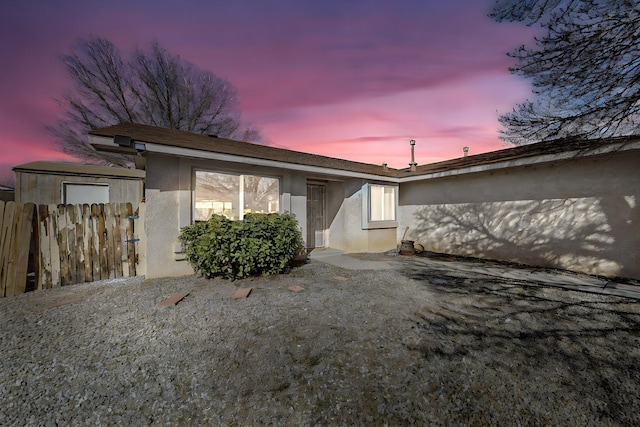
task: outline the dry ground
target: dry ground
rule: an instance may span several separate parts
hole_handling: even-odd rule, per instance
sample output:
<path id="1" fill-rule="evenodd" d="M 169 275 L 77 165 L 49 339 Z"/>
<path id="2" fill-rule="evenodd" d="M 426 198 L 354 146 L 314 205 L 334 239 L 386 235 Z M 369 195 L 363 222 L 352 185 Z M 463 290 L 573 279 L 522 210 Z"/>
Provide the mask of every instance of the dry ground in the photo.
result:
<path id="1" fill-rule="evenodd" d="M 177 279 L 116 281 L 74 286 L 0 300 L 0 393 L 4 402 L 0 414 L 0 425 L 158 424 L 163 425 L 501 425 L 623 426 L 640 425 L 640 301 L 596 295 L 493 278 L 465 278 L 404 259 L 403 269 L 382 271 L 351 271 L 314 261 L 281 276 L 234 282 L 189 277 Z M 156 305 L 175 292 L 191 292 L 176 306 L 160 308 Z M 248 299 L 234 301 L 230 297 L 238 287 L 254 287 Z M 290 286 L 303 286 L 301 293 L 288 290 Z"/>

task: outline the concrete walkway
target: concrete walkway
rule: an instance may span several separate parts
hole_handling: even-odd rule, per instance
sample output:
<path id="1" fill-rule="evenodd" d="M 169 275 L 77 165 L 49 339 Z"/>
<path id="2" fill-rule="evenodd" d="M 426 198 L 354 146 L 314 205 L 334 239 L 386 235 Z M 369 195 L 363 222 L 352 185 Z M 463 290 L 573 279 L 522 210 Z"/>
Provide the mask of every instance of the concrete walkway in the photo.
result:
<path id="1" fill-rule="evenodd" d="M 474 279 L 485 279 L 493 277 L 504 279 L 510 279 L 515 282 L 546 286 L 560 287 L 568 289 L 636 299 L 640 299 L 640 281 L 626 280 L 624 282 L 611 279 L 559 270 L 503 264 L 498 262 L 478 260 L 461 260 L 451 256 L 451 260 L 446 260 L 424 256 L 405 256 L 385 254 L 345 254 L 341 251 L 333 249 L 313 250 L 309 257 L 312 261 L 325 262 L 348 270 L 378 270 L 401 269 L 409 267 L 437 271 L 454 277 Z"/>
<path id="2" fill-rule="evenodd" d="M 368 260 L 359 258 L 355 255 L 345 255 L 342 251 L 329 248 L 325 248 L 321 249 L 314 249 L 309 255 L 310 260 L 316 260 L 331 264 L 349 270 L 389 270 L 399 267 L 393 262 L 391 256 L 389 261 L 383 260 Z"/>

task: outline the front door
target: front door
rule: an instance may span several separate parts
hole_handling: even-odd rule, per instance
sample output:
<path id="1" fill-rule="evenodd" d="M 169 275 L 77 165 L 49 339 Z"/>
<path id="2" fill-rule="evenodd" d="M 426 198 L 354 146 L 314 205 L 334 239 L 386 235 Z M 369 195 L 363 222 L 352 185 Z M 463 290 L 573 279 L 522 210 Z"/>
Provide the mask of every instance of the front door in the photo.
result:
<path id="1" fill-rule="evenodd" d="M 325 246 L 325 185 L 308 184 L 307 189 L 307 249 L 320 248 Z"/>

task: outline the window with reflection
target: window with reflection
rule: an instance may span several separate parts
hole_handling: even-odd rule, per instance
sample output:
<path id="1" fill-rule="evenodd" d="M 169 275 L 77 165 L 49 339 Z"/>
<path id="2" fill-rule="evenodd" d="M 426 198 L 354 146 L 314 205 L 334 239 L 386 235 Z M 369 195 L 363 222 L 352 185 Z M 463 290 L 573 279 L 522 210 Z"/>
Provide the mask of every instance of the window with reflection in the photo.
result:
<path id="1" fill-rule="evenodd" d="M 279 213 L 279 197 L 280 191 L 278 178 L 252 175 L 244 175 L 198 170 L 195 174 L 195 184 L 194 221 L 206 221 L 214 214 L 219 214 L 233 220 L 242 220 L 246 212 Z"/>
<path id="2" fill-rule="evenodd" d="M 395 195 L 396 187 L 379 185 L 369 185 L 369 199 L 370 203 L 369 220 L 372 221 L 395 221 L 395 211 L 396 199 Z"/>

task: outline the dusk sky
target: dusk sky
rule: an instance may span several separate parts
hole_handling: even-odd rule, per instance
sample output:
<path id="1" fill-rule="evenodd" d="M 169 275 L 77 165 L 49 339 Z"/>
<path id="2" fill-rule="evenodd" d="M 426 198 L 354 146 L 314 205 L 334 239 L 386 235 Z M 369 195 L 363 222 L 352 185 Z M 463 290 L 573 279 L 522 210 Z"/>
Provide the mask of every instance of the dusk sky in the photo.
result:
<path id="1" fill-rule="evenodd" d="M 274 146 L 395 167 L 406 167 L 410 160 L 409 139 L 416 139 L 416 160 L 420 165 L 461 156 L 464 145 L 474 154 L 505 148 L 497 136 L 498 114 L 507 112 L 531 94 L 528 82 L 510 74 L 507 67 L 514 62 L 505 55 L 523 43 L 531 46 L 533 30 L 518 24 L 497 24 L 487 17 L 494 0 L 224 0 L 194 0 L 172 1 L 147 0 L 105 1 L 80 0 L 4 1 L 0 7 L 0 183 L 5 182 L 13 165 L 39 160 L 73 160 L 62 154 L 44 125 L 53 124 L 60 113 L 55 100 L 72 87 L 58 56 L 70 52 L 78 39 L 93 35 L 108 38 L 120 48 L 126 60 L 134 47 L 146 48 L 155 40 L 167 50 L 230 81 L 238 89 L 243 119 L 260 129 L 266 140 Z"/>

